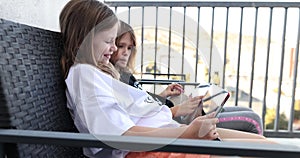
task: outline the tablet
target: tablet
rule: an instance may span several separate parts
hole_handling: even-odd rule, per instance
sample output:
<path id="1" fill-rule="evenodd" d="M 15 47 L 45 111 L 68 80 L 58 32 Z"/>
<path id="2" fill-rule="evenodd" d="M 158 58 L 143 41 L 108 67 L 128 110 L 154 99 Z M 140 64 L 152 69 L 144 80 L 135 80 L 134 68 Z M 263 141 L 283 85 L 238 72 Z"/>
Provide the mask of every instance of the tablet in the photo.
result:
<path id="1" fill-rule="evenodd" d="M 207 114 L 208 114 L 214 111 L 216 112 L 215 116 L 216 118 L 221 111 L 222 111 L 223 107 L 230 96 L 230 93 L 226 90 L 214 84 L 206 83 L 202 84 L 200 84 L 195 88 L 191 94 L 193 97 L 196 96 L 204 96 L 202 100 L 203 102 L 203 111 Z"/>

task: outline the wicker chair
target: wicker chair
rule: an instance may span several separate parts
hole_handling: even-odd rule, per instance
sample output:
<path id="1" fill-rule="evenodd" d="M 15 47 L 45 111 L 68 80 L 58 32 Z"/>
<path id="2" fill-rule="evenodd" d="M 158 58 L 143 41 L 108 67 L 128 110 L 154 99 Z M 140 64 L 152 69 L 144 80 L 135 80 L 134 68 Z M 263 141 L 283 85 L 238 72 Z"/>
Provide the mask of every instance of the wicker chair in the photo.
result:
<path id="1" fill-rule="evenodd" d="M 66 107 L 66 100 L 59 62 L 62 45 L 60 33 L 45 30 L 12 22 L 0 18 L 0 76 L 1 80 L 0 85 L 0 128 L 31 130 L 53 131 L 76 132 L 76 129 Z M 81 148 L 76 148 L 48 145 L 24 144 L 5 144 L 4 147 L 5 154 L 9 157 L 81 157 L 82 153 Z"/>

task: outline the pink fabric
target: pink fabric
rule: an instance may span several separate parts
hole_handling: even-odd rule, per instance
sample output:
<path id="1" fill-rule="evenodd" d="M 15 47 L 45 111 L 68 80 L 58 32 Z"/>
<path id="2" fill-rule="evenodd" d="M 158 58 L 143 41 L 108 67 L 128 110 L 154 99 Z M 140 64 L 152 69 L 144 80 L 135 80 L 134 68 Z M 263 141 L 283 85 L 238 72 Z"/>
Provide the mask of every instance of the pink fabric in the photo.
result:
<path id="1" fill-rule="evenodd" d="M 131 152 L 126 155 L 126 158 L 210 158 L 210 155 L 198 154 L 193 154 L 181 153 L 177 153 L 161 152 Z"/>
<path id="2" fill-rule="evenodd" d="M 219 122 L 223 122 L 236 121 L 246 121 L 250 123 L 254 124 L 259 134 L 262 134 L 262 131 L 258 122 L 257 121 L 247 117 L 239 116 L 232 116 L 234 117 L 229 117 L 219 118 Z"/>

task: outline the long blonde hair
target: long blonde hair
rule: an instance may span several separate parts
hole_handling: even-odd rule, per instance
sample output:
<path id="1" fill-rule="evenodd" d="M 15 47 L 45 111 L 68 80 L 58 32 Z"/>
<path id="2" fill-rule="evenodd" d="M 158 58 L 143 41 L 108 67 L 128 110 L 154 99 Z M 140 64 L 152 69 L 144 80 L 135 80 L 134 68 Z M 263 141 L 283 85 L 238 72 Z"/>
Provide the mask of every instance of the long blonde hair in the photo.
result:
<path id="1" fill-rule="evenodd" d="M 61 12 L 59 17 L 60 27 L 64 44 L 64 51 L 61 60 L 62 67 L 64 78 L 67 78 L 68 73 L 71 66 L 75 63 L 86 63 L 95 66 L 105 72 L 118 79 L 119 78 L 119 74 L 114 67 L 110 64 L 102 64 L 97 62 L 95 58 L 95 54 L 92 45 L 95 33 L 107 30 L 111 28 L 118 23 L 118 19 L 111 9 L 106 5 L 96 0 L 70 0 L 65 6 Z"/>

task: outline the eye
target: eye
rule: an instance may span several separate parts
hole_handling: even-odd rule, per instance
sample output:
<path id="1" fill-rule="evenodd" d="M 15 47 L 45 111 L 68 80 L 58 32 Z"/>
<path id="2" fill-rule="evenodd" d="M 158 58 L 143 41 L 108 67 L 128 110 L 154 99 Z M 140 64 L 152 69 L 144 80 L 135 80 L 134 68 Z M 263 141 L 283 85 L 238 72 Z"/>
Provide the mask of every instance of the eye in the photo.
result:
<path id="1" fill-rule="evenodd" d="M 129 46 L 127 49 L 131 51 L 132 51 L 133 47 L 134 46 Z"/>
<path id="2" fill-rule="evenodd" d="M 122 49 L 120 48 L 124 48 L 124 46 L 122 45 L 117 45 L 117 48 Z"/>
<path id="3" fill-rule="evenodd" d="M 115 43 L 115 40 L 114 39 L 106 41 L 107 44 L 111 44 Z"/>

